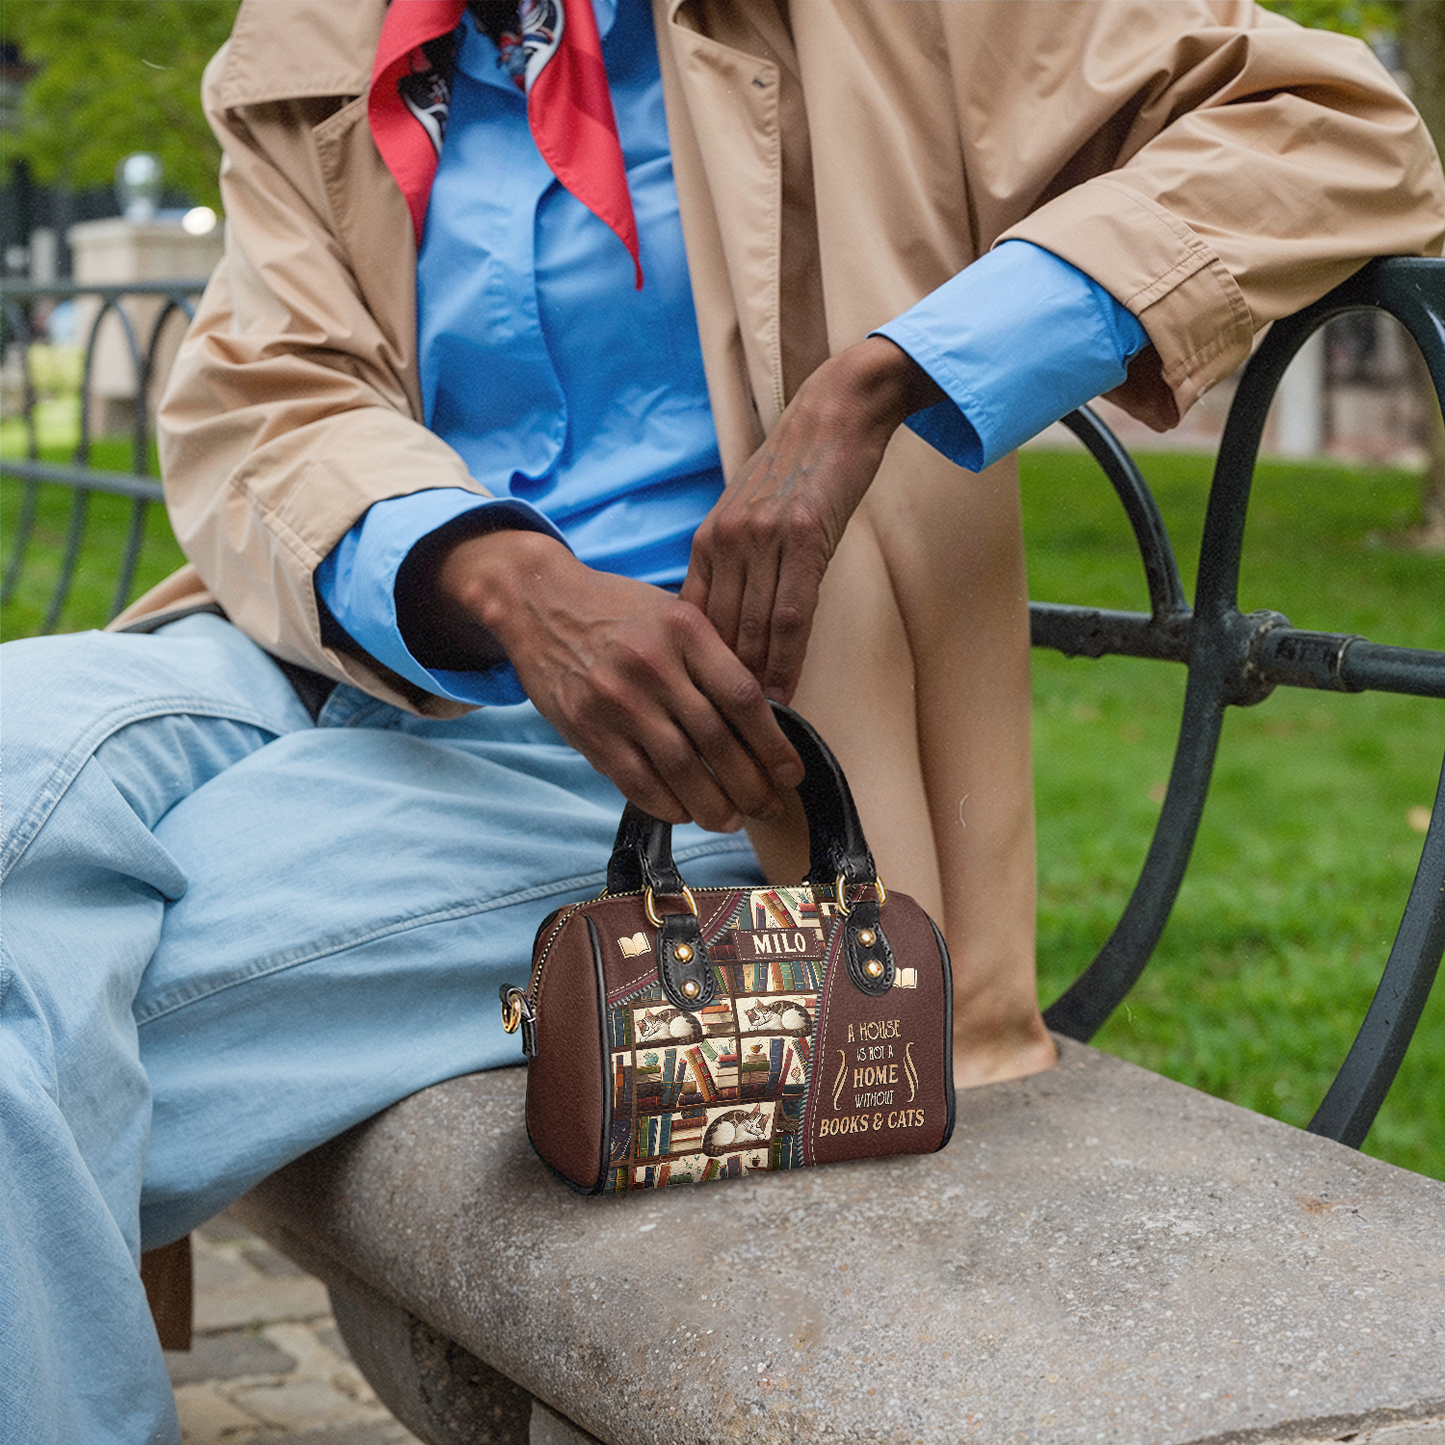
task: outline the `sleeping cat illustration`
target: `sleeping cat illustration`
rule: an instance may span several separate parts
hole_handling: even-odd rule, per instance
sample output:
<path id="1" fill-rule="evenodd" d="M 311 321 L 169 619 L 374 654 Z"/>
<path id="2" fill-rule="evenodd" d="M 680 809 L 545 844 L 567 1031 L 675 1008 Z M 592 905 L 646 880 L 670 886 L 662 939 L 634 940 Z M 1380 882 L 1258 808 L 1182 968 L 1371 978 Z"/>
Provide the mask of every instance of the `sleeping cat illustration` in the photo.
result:
<path id="1" fill-rule="evenodd" d="M 748 1147 L 767 1140 L 770 1120 L 763 1113 L 760 1105 L 751 1110 L 739 1109 L 731 1110 L 716 1117 L 709 1125 L 703 1136 L 701 1147 L 704 1154 L 715 1157 L 741 1147 Z"/>
<path id="2" fill-rule="evenodd" d="M 691 1013 L 672 1007 L 665 1007 L 660 1009 L 648 1010 L 636 1017 L 635 1024 L 638 1040 L 648 1043 L 656 1043 L 665 1040 L 681 1043 L 696 1043 L 704 1036 L 701 1022 Z"/>
<path id="3" fill-rule="evenodd" d="M 785 999 L 770 1003 L 758 1001 L 748 1007 L 745 1012 L 748 1028 L 752 1030 L 766 1030 L 770 1032 L 783 1032 L 799 1036 L 806 1036 L 812 1032 L 812 1019 L 807 1009 L 795 1000 Z"/>

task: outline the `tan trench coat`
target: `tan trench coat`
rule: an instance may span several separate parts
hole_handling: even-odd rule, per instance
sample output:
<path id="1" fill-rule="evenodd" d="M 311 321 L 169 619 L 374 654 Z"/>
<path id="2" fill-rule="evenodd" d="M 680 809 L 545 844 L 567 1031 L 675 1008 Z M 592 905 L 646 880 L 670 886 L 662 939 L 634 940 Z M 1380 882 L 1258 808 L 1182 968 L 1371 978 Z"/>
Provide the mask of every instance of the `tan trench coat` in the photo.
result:
<path id="1" fill-rule="evenodd" d="M 1035 241 L 1088 272 L 1138 316 L 1152 339 L 1115 399 L 1161 429 L 1243 359 L 1259 326 L 1310 301 L 1375 253 L 1438 253 L 1445 233 L 1445 200 L 1438 160 L 1415 114 L 1361 44 L 1302 30 L 1244 3 L 1023 3 L 1019 0 L 654 0 L 674 162 L 710 393 L 727 470 L 744 460 L 818 361 L 899 312 L 1006 236 Z M 223 146 L 227 247 L 175 368 L 162 413 L 162 453 L 171 518 L 192 566 L 153 591 L 126 619 L 215 596 L 236 623 L 271 652 L 425 713 L 457 709 L 322 641 L 311 573 L 373 501 L 437 485 L 478 490 L 457 455 L 421 425 L 416 362 L 413 240 L 406 208 L 368 134 L 365 94 L 385 0 L 243 0 L 232 38 L 207 71 L 204 104 Z M 912 439 L 891 451 L 875 494 L 904 501 L 894 535 L 927 538 L 938 497 L 958 496 L 971 480 Z M 944 628 L 958 580 L 942 572 L 923 617 Z"/>

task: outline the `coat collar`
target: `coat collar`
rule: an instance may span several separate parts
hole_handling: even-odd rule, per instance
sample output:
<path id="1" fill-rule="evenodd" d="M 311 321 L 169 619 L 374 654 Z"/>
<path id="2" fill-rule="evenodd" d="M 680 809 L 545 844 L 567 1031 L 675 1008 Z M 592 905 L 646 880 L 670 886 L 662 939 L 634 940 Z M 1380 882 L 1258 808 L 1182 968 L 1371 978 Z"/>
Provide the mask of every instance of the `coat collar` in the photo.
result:
<path id="1" fill-rule="evenodd" d="M 219 100 L 227 109 L 262 103 L 325 96 L 355 97 L 366 92 L 387 0 L 243 0 L 222 60 Z"/>
<path id="2" fill-rule="evenodd" d="M 223 55 L 219 100 L 228 109 L 259 103 L 327 96 L 356 97 L 366 92 L 388 0 L 243 0 Z M 697 0 L 664 0 L 661 15 L 667 27 L 706 35 L 720 14 L 728 17 L 726 40 L 744 50 L 767 54 L 791 48 L 777 43 L 784 34 L 780 12 L 773 5 L 751 5 L 711 13 Z"/>

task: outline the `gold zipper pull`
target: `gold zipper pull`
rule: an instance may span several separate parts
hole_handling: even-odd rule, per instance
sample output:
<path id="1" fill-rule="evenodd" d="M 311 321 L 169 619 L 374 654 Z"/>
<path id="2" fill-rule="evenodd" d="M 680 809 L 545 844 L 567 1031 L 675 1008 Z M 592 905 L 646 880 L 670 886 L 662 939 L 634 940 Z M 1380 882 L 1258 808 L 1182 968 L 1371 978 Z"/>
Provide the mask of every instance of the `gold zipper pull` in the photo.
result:
<path id="1" fill-rule="evenodd" d="M 523 990 L 511 985 L 503 985 L 500 990 L 503 1029 L 508 1035 L 515 1034 L 524 1021 L 531 1023 L 534 1019 L 533 1009 Z"/>

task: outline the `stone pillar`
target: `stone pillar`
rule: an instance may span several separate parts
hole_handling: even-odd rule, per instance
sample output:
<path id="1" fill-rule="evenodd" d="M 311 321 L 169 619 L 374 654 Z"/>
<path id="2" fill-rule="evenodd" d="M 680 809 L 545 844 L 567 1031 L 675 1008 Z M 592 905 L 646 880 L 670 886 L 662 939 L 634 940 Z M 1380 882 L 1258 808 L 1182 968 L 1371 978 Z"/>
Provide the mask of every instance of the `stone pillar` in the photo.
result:
<path id="1" fill-rule="evenodd" d="M 1284 457 L 1301 458 L 1317 457 L 1323 452 L 1325 444 L 1325 346 L 1324 329 L 1319 329 L 1307 340 L 1291 362 L 1278 388 L 1274 404 L 1275 423 L 1273 451 Z"/>
<path id="2" fill-rule="evenodd" d="M 190 235 L 177 221 L 111 218 L 77 224 L 67 233 L 73 256 L 74 281 L 79 285 L 121 285 L 144 282 L 206 279 L 220 257 L 222 242 L 220 228 L 201 236 Z M 147 297 L 126 299 L 121 305 L 134 333 L 139 362 L 133 354 L 118 316 L 106 314 L 97 333 L 90 377 L 90 423 L 92 435 L 125 434 L 133 427 L 142 367 L 153 328 L 166 303 L 160 298 Z M 153 411 L 186 325 L 179 314 L 167 322 L 152 367 L 146 403 Z M 78 343 L 85 348 L 102 307 L 98 301 L 82 298 L 77 307 Z"/>

